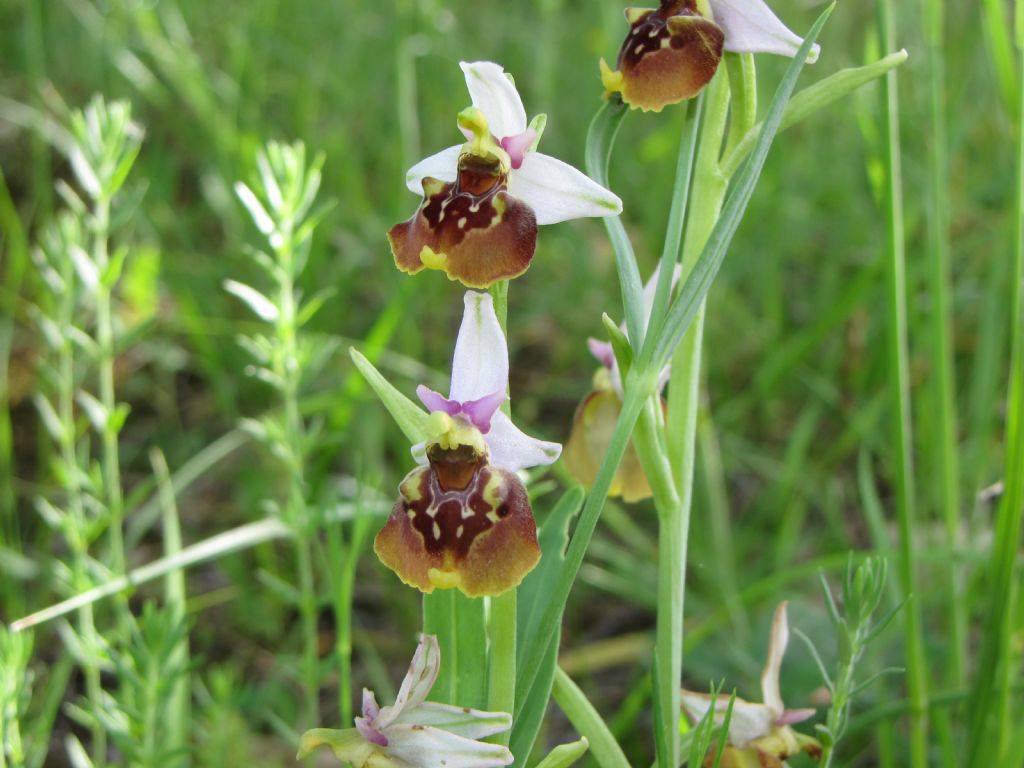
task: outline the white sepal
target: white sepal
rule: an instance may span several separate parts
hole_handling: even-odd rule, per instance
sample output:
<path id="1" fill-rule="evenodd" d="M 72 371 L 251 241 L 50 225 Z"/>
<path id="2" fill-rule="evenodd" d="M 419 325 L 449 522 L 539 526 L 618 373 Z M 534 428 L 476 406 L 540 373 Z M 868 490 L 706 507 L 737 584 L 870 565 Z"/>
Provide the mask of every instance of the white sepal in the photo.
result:
<path id="1" fill-rule="evenodd" d="M 710 0 L 714 20 L 722 29 L 725 35 L 725 50 L 738 53 L 770 53 L 791 57 L 795 56 L 803 40 L 784 25 L 763 0 Z M 808 55 L 808 62 L 817 61 L 821 47 L 815 44 Z"/>
<path id="2" fill-rule="evenodd" d="M 420 161 L 410 168 L 406 175 L 406 184 L 408 189 L 418 195 L 423 195 L 422 180 L 426 177 L 432 177 L 448 183 L 454 182 L 457 176 L 457 164 L 463 145 L 459 144 L 445 149 Z"/>
<path id="3" fill-rule="evenodd" d="M 387 729 L 388 745 L 385 752 L 389 758 L 396 758 L 415 768 L 499 768 L 513 762 L 513 757 L 507 748 L 499 744 L 491 744 L 470 739 L 436 728 L 411 724 L 395 724 Z"/>
<path id="4" fill-rule="evenodd" d="M 575 168 L 553 157 L 535 152 L 528 152 L 521 167 L 510 175 L 508 192 L 523 201 L 533 209 L 538 225 L 553 224 L 572 219 L 585 217 L 617 215 L 623 210 L 620 198 Z"/>
<path id="5" fill-rule="evenodd" d="M 508 380 L 508 353 L 506 340 L 495 313 L 492 295 L 468 290 L 464 297 L 465 309 L 454 352 L 449 399 L 464 402 L 475 400 L 494 393 L 506 391 Z"/>
<path id="6" fill-rule="evenodd" d="M 535 466 L 548 465 L 554 463 L 560 455 L 562 448 L 560 444 L 536 439 L 525 434 L 514 425 L 505 413 L 497 411 L 492 418 L 491 429 L 484 437 L 490 452 L 492 464 L 510 471 L 517 471 Z"/>
<path id="7" fill-rule="evenodd" d="M 527 129 L 527 119 L 525 110 L 517 90 L 511 79 L 498 64 L 487 61 L 460 62 L 473 105 L 486 115 L 491 133 L 499 139 L 520 134 Z"/>

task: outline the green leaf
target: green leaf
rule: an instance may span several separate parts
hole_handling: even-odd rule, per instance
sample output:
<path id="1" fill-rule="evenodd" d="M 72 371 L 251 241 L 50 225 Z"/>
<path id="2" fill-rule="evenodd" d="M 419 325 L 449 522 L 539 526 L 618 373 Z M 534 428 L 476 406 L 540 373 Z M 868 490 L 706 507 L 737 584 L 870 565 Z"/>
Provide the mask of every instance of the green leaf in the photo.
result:
<path id="1" fill-rule="evenodd" d="M 587 752 L 589 748 L 589 742 L 585 737 L 575 742 L 561 745 L 553 749 L 541 762 L 537 764 L 536 768 L 565 768 L 573 764 Z"/>
<path id="2" fill-rule="evenodd" d="M 128 254 L 128 249 L 123 246 L 115 250 L 106 266 L 103 270 L 100 279 L 101 284 L 104 288 L 109 290 L 117 283 L 120 278 L 125 261 Z"/>
<path id="3" fill-rule="evenodd" d="M 609 340 L 612 346 L 615 357 L 620 369 L 620 374 L 624 377 L 627 373 L 633 362 L 633 352 L 628 339 L 616 323 L 605 312 L 602 316 L 602 321 L 608 334 Z"/>
<path id="4" fill-rule="evenodd" d="M 723 261 L 729 246 L 749 203 L 775 136 L 781 124 L 785 107 L 792 94 L 811 47 L 834 8 L 833 2 L 818 18 L 788 68 L 772 100 L 750 157 L 727 198 L 720 216 L 701 254 L 681 289 L 678 299 L 673 303 L 653 350 L 653 369 L 658 370 L 666 363 L 686 332 L 696 312 L 701 305 Z"/>
<path id="5" fill-rule="evenodd" d="M 414 444 L 422 442 L 426 439 L 428 414 L 394 387 L 373 365 L 369 360 L 354 348 L 350 348 L 350 356 L 362 375 L 395 420 L 405 436 Z"/>
<path id="6" fill-rule="evenodd" d="M 785 130 L 854 91 L 858 88 L 882 76 L 887 72 L 903 64 L 909 56 L 905 49 L 890 54 L 875 62 L 864 66 L 844 69 L 796 93 L 786 106 L 779 130 Z M 763 125 L 762 121 L 748 130 L 732 152 L 728 154 L 723 164 L 723 173 L 730 176 L 753 148 Z"/>
<path id="7" fill-rule="evenodd" d="M 633 248 L 620 216 L 602 217 L 615 254 L 618 277 L 621 288 L 628 335 L 638 350 L 643 342 L 643 307 L 642 284 Z M 607 101 L 595 116 L 589 128 L 586 144 L 586 167 L 588 175 L 599 184 L 608 188 L 608 168 L 615 137 L 628 110 L 621 102 Z"/>
<path id="8" fill-rule="evenodd" d="M 629 768 L 630 764 L 617 741 L 600 715 L 582 692 L 563 670 L 559 668 L 556 672 L 553 693 L 558 704 L 578 732 L 585 736 L 594 746 L 593 756 L 600 768 Z"/>
<path id="9" fill-rule="evenodd" d="M 530 640 L 527 635 L 531 615 L 542 612 L 550 596 L 549 586 L 563 566 L 565 550 L 569 540 L 569 528 L 584 499 L 583 489 L 575 486 L 564 494 L 541 527 L 538 539 L 542 554 L 540 563 L 526 578 L 519 589 L 518 649 L 521 658 L 526 646 L 538 643 L 536 639 Z M 514 755 L 523 756 L 515 765 L 524 765 L 532 750 L 547 708 L 553 683 L 560 635 L 560 615 L 555 631 L 546 636 L 546 648 L 540 664 L 540 673 L 534 678 L 517 677 L 516 708 L 510 740 L 510 747 Z"/>
<path id="10" fill-rule="evenodd" d="M 278 308 L 270 299 L 252 287 L 233 280 L 225 280 L 223 286 L 225 290 L 240 299 L 261 319 L 267 322 L 275 322 L 278 316 Z"/>

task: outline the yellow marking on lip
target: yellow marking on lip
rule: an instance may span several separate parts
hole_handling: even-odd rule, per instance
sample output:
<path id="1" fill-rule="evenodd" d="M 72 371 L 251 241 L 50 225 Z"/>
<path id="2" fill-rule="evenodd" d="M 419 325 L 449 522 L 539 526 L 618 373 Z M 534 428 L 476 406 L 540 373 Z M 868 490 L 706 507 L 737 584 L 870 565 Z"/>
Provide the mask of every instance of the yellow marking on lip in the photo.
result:
<path id="1" fill-rule="evenodd" d="M 448 257 L 445 253 L 433 251 L 429 246 L 424 245 L 420 251 L 419 258 L 425 268 L 438 270 L 447 271 Z"/>
<path id="2" fill-rule="evenodd" d="M 447 589 L 458 588 L 461 584 L 462 580 L 461 576 L 458 572 L 450 571 L 446 571 L 436 568 L 430 568 L 428 571 L 428 577 L 432 585 L 438 589 Z"/>
<path id="3" fill-rule="evenodd" d="M 612 93 L 621 92 L 623 87 L 624 76 L 621 71 L 611 69 L 603 58 L 600 62 L 601 78 L 602 84 L 607 92 Z"/>

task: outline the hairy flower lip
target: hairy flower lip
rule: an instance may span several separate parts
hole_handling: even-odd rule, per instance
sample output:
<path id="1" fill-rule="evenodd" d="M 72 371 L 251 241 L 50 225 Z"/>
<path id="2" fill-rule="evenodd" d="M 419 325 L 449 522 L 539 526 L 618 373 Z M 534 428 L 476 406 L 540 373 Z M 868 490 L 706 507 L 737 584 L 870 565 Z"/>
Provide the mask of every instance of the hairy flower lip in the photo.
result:
<path id="1" fill-rule="evenodd" d="M 664 107 L 693 97 L 703 89 L 714 75 L 724 51 L 736 53 L 769 53 L 791 57 L 796 55 L 803 40 L 785 26 L 763 0 L 663 0 L 658 8 L 628 8 L 625 13 L 630 28 L 618 53 L 615 71 L 601 60 L 601 78 L 607 94 L 619 93 L 629 106 L 647 111 L 659 111 Z M 820 48 L 816 43 L 808 55 L 808 63 L 818 59 Z"/>

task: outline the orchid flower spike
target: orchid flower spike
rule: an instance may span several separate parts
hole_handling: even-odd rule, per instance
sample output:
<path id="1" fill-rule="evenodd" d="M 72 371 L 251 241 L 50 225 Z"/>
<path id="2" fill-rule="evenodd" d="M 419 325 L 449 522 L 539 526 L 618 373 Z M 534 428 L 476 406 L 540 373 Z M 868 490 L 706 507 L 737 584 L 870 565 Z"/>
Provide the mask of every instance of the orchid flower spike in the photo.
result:
<path id="1" fill-rule="evenodd" d="M 795 56 L 803 40 L 785 26 L 763 0 L 661 0 L 660 8 L 630 8 L 625 11 L 630 30 L 620 49 L 615 71 L 601 60 L 602 81 L 607 93 L 620 93 L 624 102 L 630 106 L 644 110 L 660 111 L 663 107 L 696 96 L 714 76 L 724 51 L 739 53 L 772 53 L 791 57 Z M 821 47 L 814 45 L 808 58 L 812 62 L 817 59 Z"/>
<path id="2" fill-rule="evenodd" d="M 486 288 L 497 280 L 517 277 L 528 269 L 536 247 L 537 226 L 583 217 L 617 215 L 622 209 L 620 198 L 564 162 L 536 151 L 547 117 L 539 114 L 528 125 L 525 109 L 511 77 L 497 63 L 485 62 L 460 63 L 473 104 L 458 116 L 458 126 L 468 141 L 448 148 L 415 164 L 406 175 L 408 189 L 423 196 L 422 204 L 410 220 L 393 226 L 387 234 L 398 269 L 413 275 L 425 268 L 444 270 L 448 277 L 472 288 Z"/>
<path id="3" fill-rule="evenodd" d="M 607 450 L 622 407 L 623 394 L 621 374 L 611 343 L 592 338 L 588 342 L 589 349 L 600 365 L 593 378 L 593 388 L 580 403 L 575 412 L 570 436 L 565 447 L 565 467 L 574 478 L 589 489 L 593 486 Z M 609 496 L 620 496 L 629 503 L 649 498 L 653 493 L 630 439 L 609 489 Z M 660 269 L 660 264 L 645 285 L 643 291 L 644 310 L 643 321 L 645 331 L 651 315 Z M 667 382 L 670 370 L 667 366 L 659 376 L 659 394 Z M 677 265 L 673 273 L 672 288 L 677 284 L 682 269 Z M 622 331 L 628 333 L 623 324 Z"/>
<path id="4" fill-rule="evenodd" d="M 513 755 L 503 745 L 486 743 L 478 740 L 508 730 L 513 720 L 509 714 L 483 711 L 425 701 L 439 674 L 441 658 L 437 637 L 423 634 L 394 705 L 379 707 L 373 692 L 363 689 L 362 716 L 355 718 L 355 728 L 341 730 L 313 729 L 302 735 L 297 759 L 302 759 L 321 746 L 328 746 L 342 763 L 358 768 L 487 768 L 505 766 L 513 762 Z"/>
<path id="5" fill-rule="evenodd" d="M 495 314 L 491 295 L 470 291 L 465 293 L 465 310 L 455 349 L 450 390 L 448 398 L 421 385 L 416 392 L 430 412 L 427 440 L 413 447 L 413 456 L 421 466 L 409 473 L 400 485 L 400 496 L 374 544 L 378 557 L 406 583 L 428 593 L 437 588 L 458 588 L 468 596 L 496 595 L 518 585 L 540 558 L 536 527 L 526 490 L 515 473 L 525 468 L 554 463 L 561 453 L 561 445 L 531 438 L 520 431 L 500 408 L 505 399 L 508 383 L 508 352 L 505 337 Z"/>
<path id="6" fill-rule="evenodd" d="M 785 759 L 803 750 L 814 756 L 820 755 L 821 745 L 814 739 L 794 731 L 790 726 L 814 716 L 815 709 L 786 710 L 782 700 L 779 685 L 780 667 L 788 642 L 787 602 L 782 602 L 776 609 L 773 619 L 767 660 L 761 676 L 763 703 L 754 703 L 735 697 L 730 720 L 727 746 L 720 765 L 735 768 L 750 766 L 783 767 Z M 682 704 L 690 719 L 695 723 L 702 719 L 713 704 L 710 695 L 682 690 Z M 714 700 L 714 719 L 717 724 L 723 723 L 729 698 L 720 696 Z"/>

